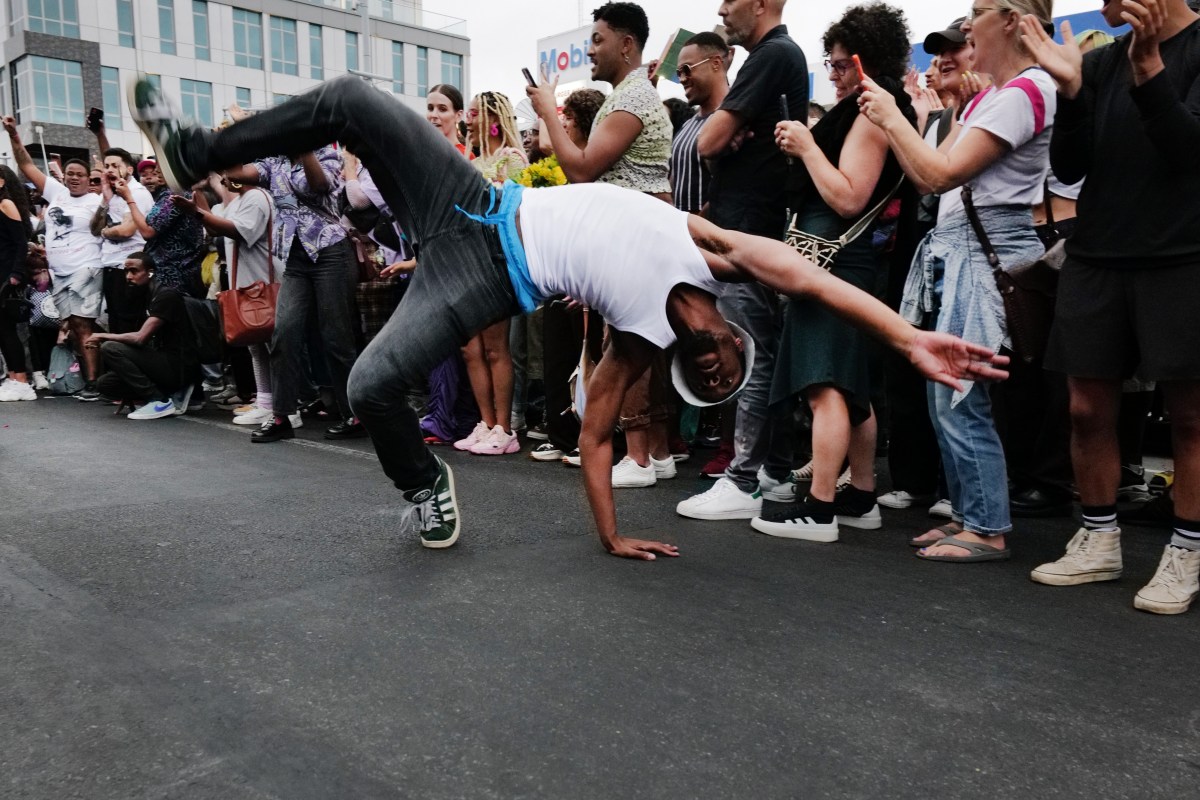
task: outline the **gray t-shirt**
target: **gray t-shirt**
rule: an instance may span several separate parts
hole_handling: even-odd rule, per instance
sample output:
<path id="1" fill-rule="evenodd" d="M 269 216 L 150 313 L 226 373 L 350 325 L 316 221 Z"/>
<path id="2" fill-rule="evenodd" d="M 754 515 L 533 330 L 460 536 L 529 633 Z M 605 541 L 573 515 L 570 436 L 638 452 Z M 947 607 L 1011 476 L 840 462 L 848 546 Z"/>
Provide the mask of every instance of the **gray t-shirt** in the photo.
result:
<path id="1" fill-rule="evenodd" d="M 231 283 L 233 279 L 233 247 L 238 247 L 238 272 L 236 288 L 241 288 L 257 281 L 269 282 L 270 248 L 271 237 L 269 227 L 272 211 L 272 201 L 265 191 L 258 189 L 251 189 L 241 195 L 233 198 L 228 206 L 220 205 L 213 208 L 213 213 L 234 223 L 245 242 L 238 243 L 225 236 L 225 252 Z M 277 265 L 275 279 L 279 280 L 282 265 Z"/>

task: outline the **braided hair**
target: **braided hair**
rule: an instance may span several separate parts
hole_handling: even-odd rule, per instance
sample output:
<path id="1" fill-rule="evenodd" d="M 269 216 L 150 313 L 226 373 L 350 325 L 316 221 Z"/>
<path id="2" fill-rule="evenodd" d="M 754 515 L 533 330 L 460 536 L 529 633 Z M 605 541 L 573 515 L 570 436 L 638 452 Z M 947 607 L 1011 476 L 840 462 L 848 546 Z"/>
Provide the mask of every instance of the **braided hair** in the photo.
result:
<path id="1" fill-rule="evenodd" d="M 484 127 L 489 119 L 495 119 L 500 130 L 501 148 L 511 147 L 522 150 L 522 140 L 516 129 L 515 113 L 507 96 L 498 92 L 487 91 L 479 94 L 476 99 L 479 110 L 479 114 L 474 124 L 478 142 L 482 155 L 491 155 L 483 151 L 489 138 L 488 132 Z"/>

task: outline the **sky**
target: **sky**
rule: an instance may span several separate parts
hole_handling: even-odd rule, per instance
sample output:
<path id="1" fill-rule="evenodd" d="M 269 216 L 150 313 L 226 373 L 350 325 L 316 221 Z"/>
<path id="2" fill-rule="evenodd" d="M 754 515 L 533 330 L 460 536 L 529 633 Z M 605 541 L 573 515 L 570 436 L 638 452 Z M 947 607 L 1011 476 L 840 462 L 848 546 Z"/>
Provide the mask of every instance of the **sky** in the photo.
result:
<path id="1" fill-rule="evenodd" d="M 592 9 L 602 4 L 601 0 L 426 0 L 424 9 L 466 19 L 471 40 L 471 91 L 500 90 L 516 101 L 524 95 L 521 67 L 527 67 L 536 74 L 536 41 L 590 23 Z M 719 0 L 640 0 L 650 21 L 650 36 L 646 49 L 646 59 L 659 55 L 669 35 L 679 28 L 697 32 L 710 29 L 721 21 L 716 14 Z M 790 0 L 786 6 L 783 20 L 811 63 L 822 61 L 821 34 L 851 3 Z M 905 10 L 914 42 L 932 31 L 944 29 L 951 20 L 966 14 L 972 0 L 891 0 Z M 1101 0 L 1056 0 L 1055 15 L 1099 9 Z M 662 80 L 659 92 L 665 96 L 683 96 L 677 85 Z M 745 58 L 740 51 L 734 65 Z M 824 76 L 818 73 L 815 80 L 824 81 Z"/>

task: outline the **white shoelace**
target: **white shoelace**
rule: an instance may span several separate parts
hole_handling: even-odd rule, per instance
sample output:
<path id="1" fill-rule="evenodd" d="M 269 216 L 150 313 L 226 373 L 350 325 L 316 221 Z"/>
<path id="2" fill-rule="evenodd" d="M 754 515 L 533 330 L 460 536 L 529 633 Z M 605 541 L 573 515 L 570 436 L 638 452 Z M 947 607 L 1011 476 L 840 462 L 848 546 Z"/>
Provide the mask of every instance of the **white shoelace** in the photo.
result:
<path id="1" fill-rule="evenodd" d="M 432 497 L 422 502 L 412 504 L 406 522 L 414 528 L 417 533 L 423 533 L 438 527 L 441 523 L 441 514 L 436 497 Z"/>

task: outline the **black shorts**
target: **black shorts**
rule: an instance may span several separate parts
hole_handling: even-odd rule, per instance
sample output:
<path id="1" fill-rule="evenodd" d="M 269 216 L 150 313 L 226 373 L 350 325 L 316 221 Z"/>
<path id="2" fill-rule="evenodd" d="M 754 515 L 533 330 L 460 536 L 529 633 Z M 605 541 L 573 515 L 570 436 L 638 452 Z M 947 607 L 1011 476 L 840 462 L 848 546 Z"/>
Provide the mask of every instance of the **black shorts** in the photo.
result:
<path id="1" fill-rule="evenodd" d="M 1122 381 L 1135 375 L 1143 380 L 1200 380 L 1200 321 L 1196 317 L 1200 304 L 1200 263 L 1180 266 L 1137 269 L 1094 268 L 1068 257 L 1063 265 L 1059 284 L 1055 320 L 1045 361 L 1046 368 L 1075 377 Z"/>

